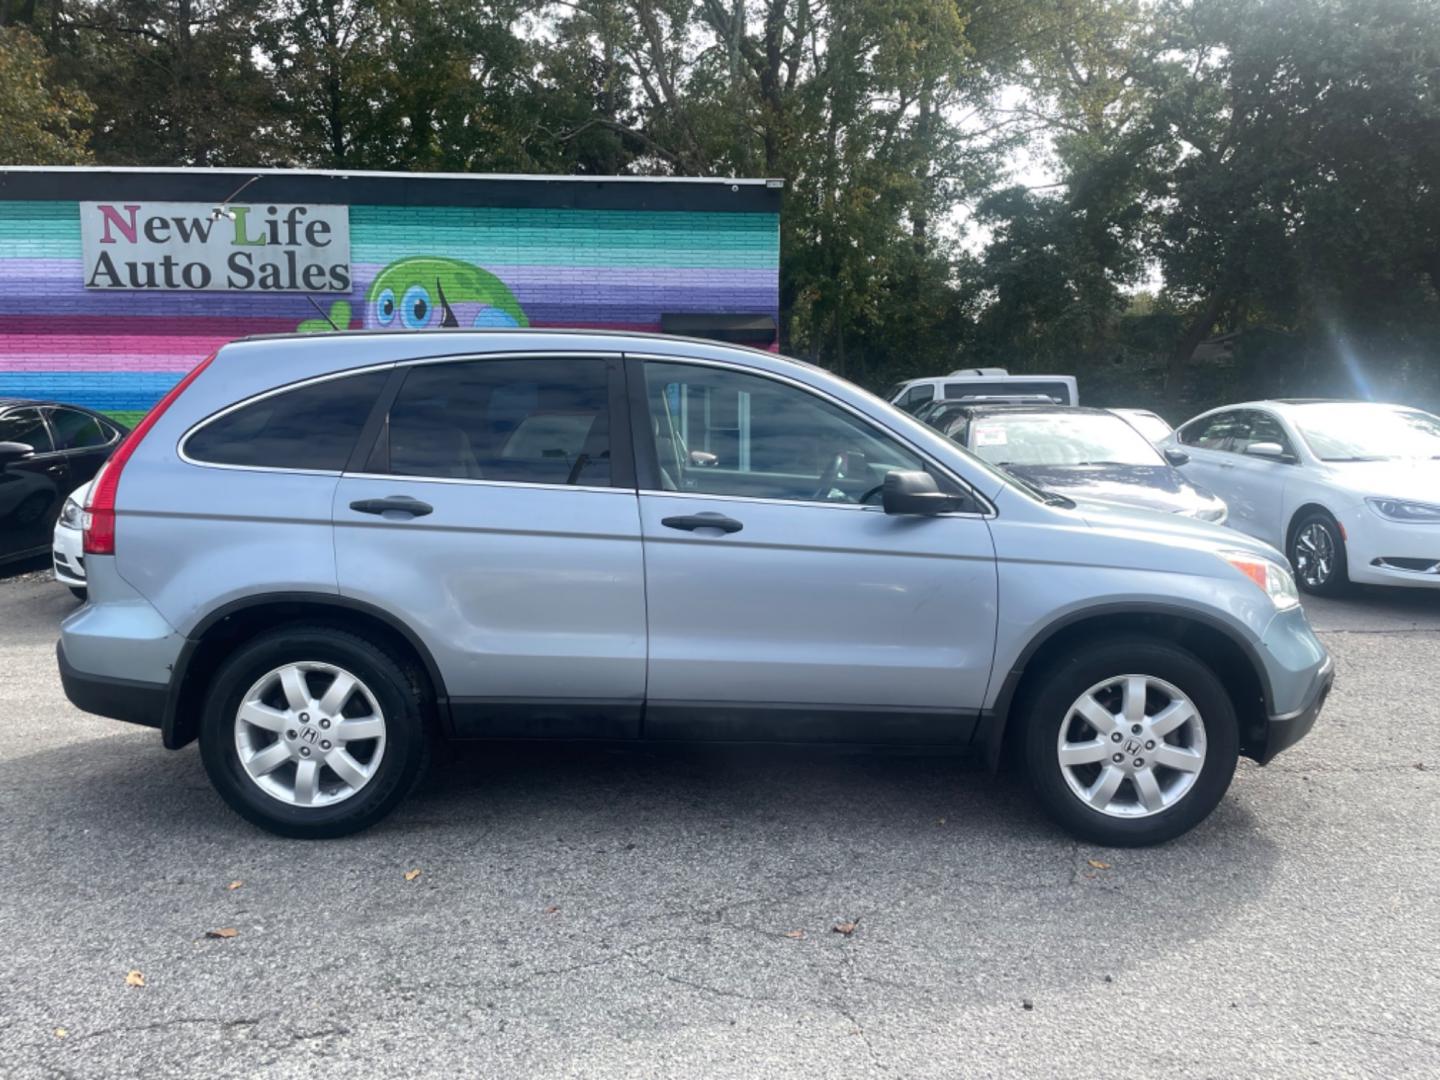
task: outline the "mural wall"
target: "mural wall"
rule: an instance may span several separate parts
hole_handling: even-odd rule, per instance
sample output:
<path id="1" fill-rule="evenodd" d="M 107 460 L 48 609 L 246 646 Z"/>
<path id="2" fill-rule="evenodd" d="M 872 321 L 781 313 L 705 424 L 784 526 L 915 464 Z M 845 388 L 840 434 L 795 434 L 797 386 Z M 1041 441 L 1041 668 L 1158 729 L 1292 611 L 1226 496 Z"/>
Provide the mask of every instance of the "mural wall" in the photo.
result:
<path id="1" fill-rule="evenodd" d="M 191 367 L 224 342 L 250 334 L 356 328 L 399 332 L 437 326 L 590 327 L 658 331 L 663 313 L 778 314 L 778 213 L 464 206 L 349 205 L 350 293 L 166 291 L 85 288 L 78 201 L 6 200 L 0 191 L 0 396 L 44 397 L 90 406 L 132 423 Z"/>

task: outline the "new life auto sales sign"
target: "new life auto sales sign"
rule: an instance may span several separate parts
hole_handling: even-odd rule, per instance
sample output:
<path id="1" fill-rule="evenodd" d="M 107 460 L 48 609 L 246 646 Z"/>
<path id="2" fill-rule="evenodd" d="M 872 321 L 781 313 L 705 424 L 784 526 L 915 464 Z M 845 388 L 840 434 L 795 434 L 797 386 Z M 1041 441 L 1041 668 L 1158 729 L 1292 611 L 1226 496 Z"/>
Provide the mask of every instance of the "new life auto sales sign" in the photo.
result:
<path id="1" fill-rule="evenodd" d="M 347 206 L 327 205 L 256 204 L 229 206 L 218 212 L 213 203 L 127 202 L 80 202 L 82 244 L 86 289 L 346 293 L 352 288 Z"/>

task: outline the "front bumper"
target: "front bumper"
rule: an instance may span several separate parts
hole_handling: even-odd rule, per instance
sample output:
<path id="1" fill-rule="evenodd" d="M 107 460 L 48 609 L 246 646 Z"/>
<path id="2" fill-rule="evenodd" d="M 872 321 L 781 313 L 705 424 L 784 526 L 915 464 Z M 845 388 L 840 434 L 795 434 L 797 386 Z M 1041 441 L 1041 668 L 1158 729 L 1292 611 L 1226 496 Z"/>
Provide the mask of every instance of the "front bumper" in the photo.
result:
<path id="1" fill-rule="evenodd" d="M 77 670 L 68 662 L 62 643 L 56 643 L 57 659 L 63 689 L 70 702 L 83 711 L 105 717 L 154 728 L 160 728 L 168 697 L 168 685 L 106 676 L 99 676 Z"/>
<path id="2" fill-rule="evenodd" d="M 1440 588 L 1440 525 L 1391 522 L 1381 518 L 1367 507 L 1363 506 L 1344 518 L 1348 575 L 1353 583 Z"/>
<path id="3" fill-rule="evenodd" d="M 1334 660 L 1327 656 L 1316 676 L 1309 698 L 1299 709 L 1286 713 L 1269 715 L 1267 719 L 1265 745 L 1257 759 L 1262 766 L 1272 760 L 1276 755 L 1294 745 L 1311 730 L 1332 688 L 1334 680 Z"/>

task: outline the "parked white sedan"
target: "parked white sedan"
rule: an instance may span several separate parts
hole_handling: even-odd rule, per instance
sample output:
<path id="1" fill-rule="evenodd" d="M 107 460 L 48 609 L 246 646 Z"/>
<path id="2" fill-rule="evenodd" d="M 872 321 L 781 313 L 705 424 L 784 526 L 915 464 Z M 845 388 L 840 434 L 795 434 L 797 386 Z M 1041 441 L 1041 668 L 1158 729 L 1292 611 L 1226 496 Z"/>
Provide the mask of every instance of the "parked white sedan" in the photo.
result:
<path id="1" fill-rule="evenodd" d="M 1184 424 L 1161 446 L 1182 449 L 1191 459 L 1180 471 L 1223 498 L 1230 507 L 1229 525 L 1282 549 L 1289 558 L 1301 589 L 1318 594 L 1334 594 L 1349 582 L 1440 587 L 1440 417 L 1414 408 L 1365 402 L 1309 400 L 1273 400 L 1240 404 L 1209 411 Z"/>
<path id="2" fill-rule="evenodd" d="M 54 529 L 52 547 L 53 573 L 56 580 L 65 585 L 81 600 L 87 597 L 87 584 L 83 548 L 83 513 L 93 482 L 89 481 L 76 489 L 66 498 Z"/>

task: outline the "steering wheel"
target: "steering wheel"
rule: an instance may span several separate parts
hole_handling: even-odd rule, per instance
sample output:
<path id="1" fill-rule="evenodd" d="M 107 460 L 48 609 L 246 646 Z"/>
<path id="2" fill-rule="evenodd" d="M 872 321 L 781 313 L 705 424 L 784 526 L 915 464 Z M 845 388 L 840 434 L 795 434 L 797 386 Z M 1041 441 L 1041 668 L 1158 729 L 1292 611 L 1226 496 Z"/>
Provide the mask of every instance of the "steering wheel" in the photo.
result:
<path id="1" fill-rule="evenodd" d="M 830 455 L 827 463 L 818 481 L 816 489 L 812 497 L 814 501 L 828 501 L 828 497 L 846 464 L 846 452 L 842 450 L 837 450 Z"/>
<path id="2" fill-rule="evenodd" d="M 860 504 L 867 504 L 871 498 L 883 491 L 885 485 L 882 483 L 874 486 L 863 493 L 856 501 Z"/>

